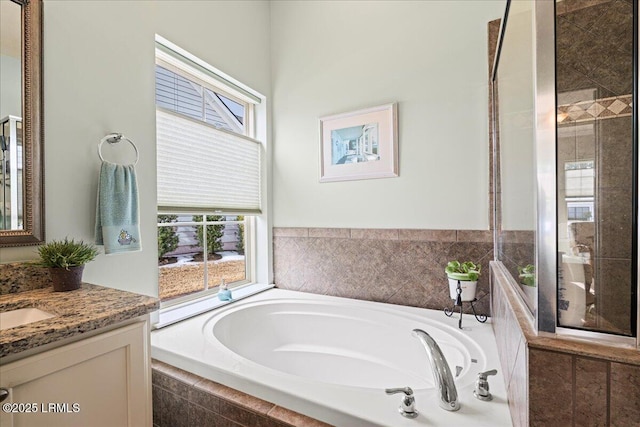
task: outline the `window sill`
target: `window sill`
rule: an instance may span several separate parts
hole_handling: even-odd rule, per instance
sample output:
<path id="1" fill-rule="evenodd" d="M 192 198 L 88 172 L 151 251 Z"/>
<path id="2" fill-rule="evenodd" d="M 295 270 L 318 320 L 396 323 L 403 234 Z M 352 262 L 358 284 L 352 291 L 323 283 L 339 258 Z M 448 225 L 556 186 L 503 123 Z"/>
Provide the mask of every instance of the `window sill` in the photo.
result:
<path id="1" fill-rule="evenodd" d="M 251 284 L 232 289 L 233 301 L 222 301 L 218 299 L 217 294 L 159 310 L 158 322 L 153 325 L 153 329 L 158 329 L 176 323 L 180 321 L 229 304 L 272 288 L 276 285 L 255 284 Z"/>

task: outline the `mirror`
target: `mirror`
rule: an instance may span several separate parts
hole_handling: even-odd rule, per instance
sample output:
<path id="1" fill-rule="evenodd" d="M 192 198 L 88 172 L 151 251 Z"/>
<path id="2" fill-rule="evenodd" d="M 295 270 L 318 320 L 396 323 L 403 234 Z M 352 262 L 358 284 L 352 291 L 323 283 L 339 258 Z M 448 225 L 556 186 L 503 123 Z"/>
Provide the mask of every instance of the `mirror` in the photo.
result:
<path id="1" fill-rule="evenodd" d="M 0 197 L 0 247 L 38 244 L 44 240 L 43 185 L 42 152 L 43 148 L 42 79 L 42 0 L 11 0 L 0 2 Z"/>

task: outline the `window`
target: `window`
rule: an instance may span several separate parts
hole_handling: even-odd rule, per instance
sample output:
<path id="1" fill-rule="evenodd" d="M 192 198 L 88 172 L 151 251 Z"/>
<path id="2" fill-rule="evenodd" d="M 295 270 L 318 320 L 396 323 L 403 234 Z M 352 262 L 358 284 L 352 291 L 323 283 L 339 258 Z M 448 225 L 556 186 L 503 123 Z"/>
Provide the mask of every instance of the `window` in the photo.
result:
<path id="1" fill-rule="evenodd" d="M 259 99 L 215 73 L 213 67 L 186 57 L 183 51 L 177 51 L 162 43 L 156 43 L 156 123 L 157 145 L 159 293 L 163 306 L 182 302 L 215 293 L 223 280 L 231 287 L 254 282 L 253 249 L 254 215 L 260 214 L 262 145 L 253 137 L 254 129 L 254 108 Z"/>
<path id="2" fill-rule="evenodd" d="M 577 221 L 594 221 L 594 215 L 595 163 L 591 159 L 586 161 L 568 162 L 564 163 L 565 175 L 565 200 L 567 208 L 567 220 L 572 222 Z"/>
<path id="3" fill-rule="evenodd" d="M 591 219 L 593 215 L 592 211 L 590 206 L 568 206 L 568 220 L 572 220 L 587 221 Z"/>

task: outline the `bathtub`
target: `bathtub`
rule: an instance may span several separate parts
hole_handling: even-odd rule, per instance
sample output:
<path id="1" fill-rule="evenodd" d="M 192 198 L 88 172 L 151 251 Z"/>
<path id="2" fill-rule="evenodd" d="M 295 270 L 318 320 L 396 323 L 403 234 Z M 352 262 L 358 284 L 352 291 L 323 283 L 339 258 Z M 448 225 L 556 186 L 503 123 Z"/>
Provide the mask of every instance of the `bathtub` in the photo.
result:
<path id="1" fill-rule="evenodd" d="M 483 324 L 464 314 L 462 331 L 457 328 L 457 316 L 449 318 L 439 311 L 273 289 L 151 333 L 152 358 L 339 427 L 386 426 L 511 426 L 505 388 L 490 320 Z M 411 333 L 416 327 L 427 331 L 440 346 L 453 374 L 460 371 L 455 380 L 461 409 L 453 413 L 439 407 L 431 369 L 423 346 Z M 399 414 L 400 395 L 386 395 L 383 389 L 409 386 L 414 390 L 418 419 L 406 419 Z M 477 373 L 498 368 L 498 375 L 489 379 L 493 401 L 478 401 L 473 394 Z"/>

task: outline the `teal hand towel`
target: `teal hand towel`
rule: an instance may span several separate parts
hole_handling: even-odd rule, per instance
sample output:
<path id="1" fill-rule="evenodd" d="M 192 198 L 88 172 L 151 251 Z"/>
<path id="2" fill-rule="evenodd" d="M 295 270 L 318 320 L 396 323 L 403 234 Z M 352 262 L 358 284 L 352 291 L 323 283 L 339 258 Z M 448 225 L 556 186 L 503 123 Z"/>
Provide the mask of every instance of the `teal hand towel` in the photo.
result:
<path id="1" fill-rule="evenodd" d="M 110 254 L 139 251 L 141 250 L 139 219 L 138 193 L 135 169 L 134 165 L 121 165 L 103 161 L 100 172 L 97 198 L 96 221 L 96 244 L 104 246 L 105 254 Z"/>

